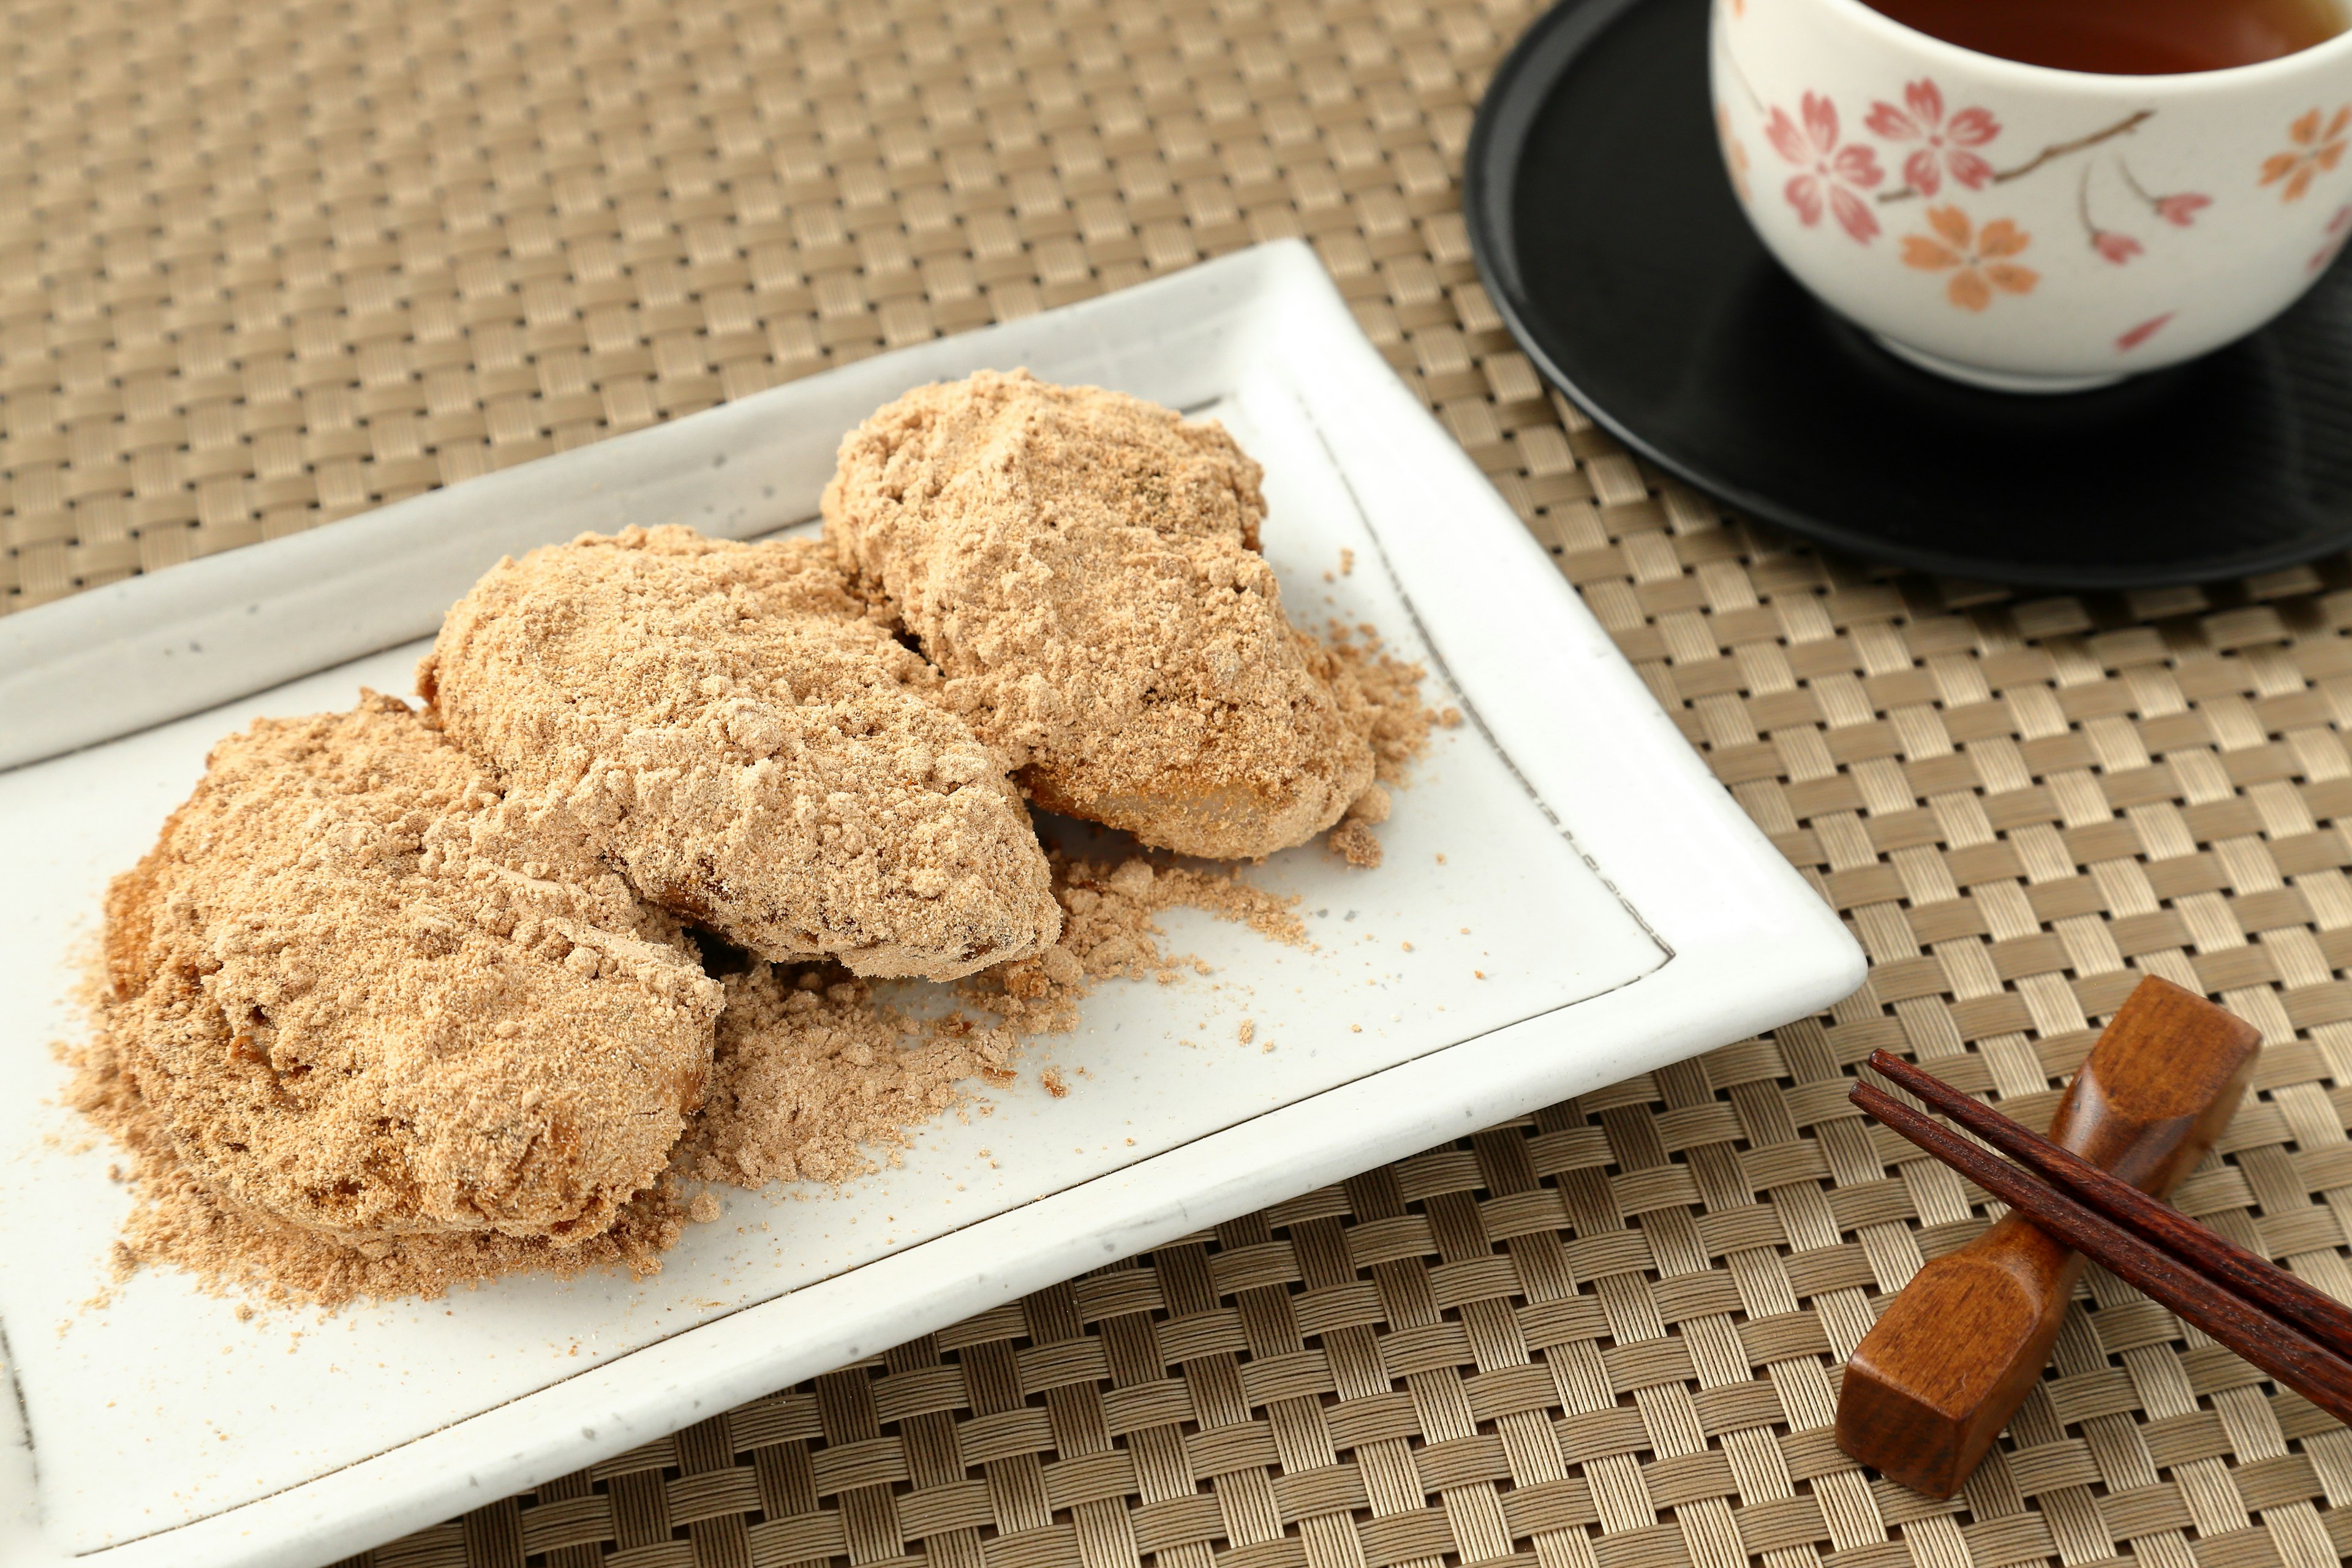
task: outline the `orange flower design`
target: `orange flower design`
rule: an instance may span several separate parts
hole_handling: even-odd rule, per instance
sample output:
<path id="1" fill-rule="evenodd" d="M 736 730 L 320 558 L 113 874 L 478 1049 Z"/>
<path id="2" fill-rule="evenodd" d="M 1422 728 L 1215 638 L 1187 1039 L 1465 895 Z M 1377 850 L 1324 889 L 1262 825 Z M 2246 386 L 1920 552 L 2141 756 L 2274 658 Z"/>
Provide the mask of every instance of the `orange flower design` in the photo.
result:
<path id="1" fill-rule="evenodd" d="M 2259 184 L 2264 186 L 2284 181 L 2281 200 L 2290 202 L 2302 198 L 2320 173 L 2335 169 L 2345 154 L 2347 127 L 2352 127 L 2352 106 L 2341 107 L 2323 123 L 2323 111 L 2315 107 L 2295 120 L 2289 128 L 2289 138 L 2294 145 L 2290 150 L 2273 154 L 2262 165 Z"/>
<path id="2" fill-rule="evenodd" d="M 2025 250 L 2032 237 L 2009 219 L 1996 219 L 1977 230 L 1969 217 L 1957 206 L 1929 208 L 1925 216 L 1935 236 L 1908 235 L 1904 237 L 1902 256 L 1906 265 L 1924 270 L 1953 272 L 1947 286 L 1948 298 L 1957 306 L 1978 312 L 1987 309 L 1997 290 L 2020 295 L 2031 292 L 2040 279 L 2037 272 L 2006 259 Z"/>
<path id="3" fill-rule="evenodd" d="M 1738 196 L 1744 204 L 1748 200 L 1749 191 L 1748 177 L 1748 161 L 1743 145 L 1732 132 L 1728 110 L 1719 105 L 1717 111 L 1717 125 L 1726 164 Z"/>

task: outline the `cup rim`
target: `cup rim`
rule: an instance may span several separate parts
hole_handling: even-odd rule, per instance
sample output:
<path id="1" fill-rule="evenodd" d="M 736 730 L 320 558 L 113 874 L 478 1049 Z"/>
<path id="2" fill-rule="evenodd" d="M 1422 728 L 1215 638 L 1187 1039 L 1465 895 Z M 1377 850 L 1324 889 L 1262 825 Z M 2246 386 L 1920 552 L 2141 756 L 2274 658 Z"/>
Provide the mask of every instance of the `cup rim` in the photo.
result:
<path id="1" fill-rule="evenodd" d="M 1859 0 L 1822 0 L 1822 4 L 1889 41 L 1903 43 L 1951 63 L 2017 77 L 2023 85 L 2100 89 L 2118 93 L 2180 93 L 2209 85 L 2216 89 L 2261 84 L 2265 80 L 2326 65 L 2335 57 L 2352 54 L 2352 0 L 2331 0 L 2347 26 L 2319 44 L 2270 59 L 2203 71 L 2142 74 L 2087 72 L 2021 61 L 1966 47 L 1906 25 Z"/>

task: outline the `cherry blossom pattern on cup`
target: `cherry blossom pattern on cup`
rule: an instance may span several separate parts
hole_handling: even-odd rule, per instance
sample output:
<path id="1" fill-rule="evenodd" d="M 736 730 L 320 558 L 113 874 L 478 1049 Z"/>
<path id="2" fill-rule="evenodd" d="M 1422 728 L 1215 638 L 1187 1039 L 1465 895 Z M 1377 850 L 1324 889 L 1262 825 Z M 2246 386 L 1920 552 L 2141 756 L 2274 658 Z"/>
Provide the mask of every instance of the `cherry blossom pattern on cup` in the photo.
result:
<path id="1" fill-rule="evenodd" d="M 2093 217 L 2090 195 L 2092 165 L 2085 163 L 2078 187 L 2077 211 L 2092 249 L 2106 260 L 2116 265 L 2123 265 L 2146 249 L 2140 241 L 2122 232 L 2101 227 Z"/>
<path id="2" fill-rule="evenodd" d="M 2116 352 L 2127 353 L 2147 342 L 2173 319 L 2177 312 L 2168 311 L 2139 323 L 2119 335 L 2115 343 Z"/>
<path id="3" fill-rule="evenodd" d="M 2331 218 L 2324 232 L 2322 246 L 2311 256 L 2306 270 L 2315 274 L 2326 269 L 2344 248 L 2347 237 L 2352 237 L 2352 204 L 2339 207 Z"/>
<path id="4" fill-rule="evenodd" d="M 1733 132 L 1729 108 L 1718 104 L 1716 114 L 1717 128 L 1727 169 L 1738 199 L 1744 204 L 1749 200 L 1748 159 L 1744 146 Z"/>
<path id="5" fill-rule="evenodd" d="M 2077 213 L 2091 248 L 2107 261 L 2121 266 L 2147 250 L 2140 239 L 2119 229 L 2105 226 L 2095 217 L 2093 208 L 2093 177 L 2096 164 L 2084 163 L 2078 187 Z M 2192 226 L 2197 211 L 2210 205 L 2210 198 L 2200 194 L 2185 192 L 2163 195 L 2152 195 L 2142 186 L 2121 156 L 2113 159 L 2114 170 L 2132 196 L 2147 206 L 2156 217 L 2177 227 Z"/>
<path id="6" fill-rule="evenodd" d="M 2120 175 L 2134 195 L 2149 206 L 2154 215 L 2164 222 L 2179 227 L 2191 226 L 2199 211 L 2211 205 L 2211 197 L 2200 193 L 2183 192 L 2163 195 L 2152 194 L 2144 187 L 2134 174 L 2126 160 L 2117 157 L 2116 163 Z"/>
<path id="7" fill-rule="evenodd" d="M 1843 0 L 1767 0 L 1754 26 L 1744 23 L 1745 0 L 1714 0 L 1712 62 L 1725 163 L 1763 241 L 1830 305 L 1896 339 L 1927 299 L 1917 284 L 1883 295 L 1892 279 L 1873 266 L 1840 263 L 1844 242 L 1827 237 L 1826 214 L 1866 251 L 1884 227 L 1906 271 L 1931 274 L 1950 308 L 1994 315 L 1949 342 L 1959 321 L 1920 330 L 1962 380 L 1993 373 L 2023 388 L 2114 377 L 2110 353 L 2168 363 L 2245 330 L 2280 308 L 2248 258 L 2263 251 L 2228 203 L 2271 193 L 2290 207 L 2317 191 L 2309 217 L 2261 225 L 2290 247 L 2275 263 L 2292 271 L 2299 245 L 2313 274 L 2337 264 L 2352 245 L 2352 101 L 2330 67 L 2260 93 L 2156 94 L 2136 105 L 2101 95 L 1984 79 L 1953 61 L 1843 44 Z M 2249 286 L 2228 300 L 2203 292 L 2222 276 Z M 1735 134 L 1769 142 L 1773 156 L 1739 147 Z M 2065 174 L 2076 176 L 2074 203 L 2055 186 Z M 2107 268 L 2129 269 L 2126 289 L 2105 279 Z M 1783 205 L 1755 180 L 1782 181 Z M 2240 118 L 2249 98 L 2261 109 L 2251 125 Z"/>
<path id="8" fill-rule="evenodd" d="M 2260 168 L 2259 186 L 2283 183 L 2282 202 L 2301 200 L 2319 174 L 2336 169 L 2346 151 L 2345 132 L 2352 124 L 2352 106 L 2341 107 L 2323 123 L 2323 111 L 2315 107 L 2293 121 L 2288 131 L 2290 148 L 2267 157 Z"/>
<path id="9" fill-rule="evenodd" d="M 1931 79 L 1924 79 L 1906 84 L 1903 109 L 1883 100 L 1875 100 L 1865 121 L 1865 126 L 1884 142 L 1919 144 L 1904 158 L 1903 174 L 1911 189 L 1925 197 L 1937 195 L 1946 175 L 1968 189 L 1981 190 L 1996 177 L 1992 164 L 1974 149 L 1990 144 L 2001 129 L 1993 113 L 1979 106 L 1963 109 L 1946 121 L 1943 96 Z"/>
<path id="10" fill-rule="evenodd" d="M 2008 218 L 1994 219 L 1979 230 L 1957 205 L 1928 208 L 1925 216 L 1934 236 L 1908 235 L 1903 237 L 1902 258 L 1906 265 L 1923 270 L 1949 273 L 1945 293 L 1953 305 L 1973 311 L 1984 311 L 2000 291 L 2021 296 L 2031 292 L 2040 280 L 2038 272 L 2008 259 L 2027 249 L 2032 237 Z"/>
<path id="11" fill-rule="evenodd" d="M 1802 129 L 1783 109 L 1773 107 L 1766 124 L 1766 137 L 1783 159 L 1801 170 L 1784 184 L 1784 195 L 1806 226 L 1818 225 L 1825 207 L 1855 242 L 1867 245 L 1880 231 L 1880 224 L 1859 193 L 1878 187 L 1885 176 L 1873 150 L 1860 142 L 1842 142 L 1839 114 L 1829 98 L 1808 90 L 1801 99 Z"/>
<path id="12" fill-rule="evenodd" d="M 2044 165 L 2079 154 L 2129 133 L 2154 117 L 2154 110 L 2142 108 L 2106 124 L 2065 141 L 2050 143 L 2032 155 L 2005 168 L 1995 168 L 1986 160 L 1981 189 L 2030 176 Z M 1877 196 L 1879 203 L 1893 203 L 1927 195 L 1932 192 L 1913 182 Z M 1970 110 L 1952 118 L 1955 124 L 1977 113 L 1983 113 L 1991 126 L 1985 143 L 2000 133 L 2000 124 L 1988 110 Z M 1951 171 L 1948 166 L 1923 170 L 1939 186 L 1942 174 Z M 1914 172 L 1912 165 L 1919 154 L 1915 153 L 1905 163 L 1906 180 Z M 1912 89 L 1934 86 L 1925 80 L 1912 85 Z M 1952 141 L 1948 125 L 1946 142 Z M 1880 100 L 1879 108 L 1892 108 Z"/>
<path id="13" fill-rule="evenodd" d="M 2124 264 L 2145 248 L 2137 239 L 2117 232 L 2094 229 L 2091 235 L 2091 247 L 2105 259 L 2116 265 Z"/>

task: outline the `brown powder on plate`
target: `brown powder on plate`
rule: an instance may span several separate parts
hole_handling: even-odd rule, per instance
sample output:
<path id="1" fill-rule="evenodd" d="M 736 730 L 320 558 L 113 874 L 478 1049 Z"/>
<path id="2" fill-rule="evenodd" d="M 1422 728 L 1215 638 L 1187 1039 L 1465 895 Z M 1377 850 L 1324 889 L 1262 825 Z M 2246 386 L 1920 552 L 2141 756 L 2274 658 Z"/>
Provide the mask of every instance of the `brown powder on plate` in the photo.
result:
<path id="1" fill-rule="evenodd" d="M 1363 697 L 1362 721 L 1375 758 L 1377 778 L 1384 784 L 1402 781 L 1410 763 L 1427 752 L 1432 729 L 1454 727 L 1462 721 L 1457 709 L 1429 709 L 1421 700 L 1420 685 L 1426 673 L 1423 666 L 1388 653 L 1376 630 L 1370 625 L 1349 626 L 1336 620 L 1329 622 L 1328 644 L 1332 658 L 1350 673 Z"/>
<path id="2" fill-rule="evenodd" d="M 1432 729 L 1459 724 L 1459 711 L 1450 707 L 1441 711 L 1423 706 L 1419 693 L 1424 668 L 1387 653 L 1375 629 L 1368 625 L 1350 626 L 1336 621 L 1330 622 L 1328 647 L 1335 660 L 1350 672 L 1364 700 L 1360 721 L 1372 749 L 1379 781 L 1360 794 L 1327 837 L 1328 847 L 1356 868 L 1375 868 L 1382 863 L 1383 850 L 1373 827 L 1389 816 L 1392 803 L 1383 784 L 1402 782 L 1411 763 L 1427 752 Z"/>
<path id="3" fill-rule="evenodd" d="M 713 1079 L 705 1107 L 681 1144 L 676 1169 L 696 1179 L 756 1187 L 767 1182 L 811 1179 L 837 1184 L 877 1168 L 871 1150 L 893 1151 L 908 1142 L 909 1131 L 957 1104 L 966 1093 L 958 1085 L 1008 1059 L 1013 1044 L 994 1032 L 941 1026 L 928 1030 L 897 1008 L 876 1002 L 867 984 L 834 966 L 758 966 L 727 979 L 728 1004 L 719 1024 Z"/>
<path id="4" fill-rule="evenodd" d="M 1256 858 L 1307 840 L 1334 823 L 1373 775 L 1357 695 L 1343 666 L 1286 619 L 1274 574 L 1257 551 L 1262 472 L 1221 428 L 1120 394 L 984 371 L 962 382 L 918 388 L 879 410 L 842 442 L 838 472 L 823 497 L 826 538 L 885 598 L 948 679 L 945 695 L 982 737 L 1011 752 L 1041 806 L 1129 830 L 1144 843 L 1213 858 Z"/>
<path id="5" fill-rule="evenodd" d="M 1276 897 L 1241 881 L 1231 871 L 1163 864 L 1139 856 L 1113 864 L 1068 859 L 1055 856 L 1055 889 L 1064 910 L 1064 931 L 1057 943 L 1036 957 L 1003 965 L 961 984 L 958 991 L 969 1003 L 998 1016 L 1021 1035 L 1065 1031 L 1077 1023 L 1076 1004 L 1094 981 L 1113 978 L 1173 980 L 1176 976 L 1153 939 L 1161 933 L 1154 917 L 1170 907 L 1192 907 L 1290 945 L 1308 945 L 1304 926 L 1294 911 L 1295 900 Z"/>
<path id="6" fill-rule="evenodd" d="M 784 961 L 834 956 L 859 973 L 950 979 L 1035 951 L 1055 934 L 1046 868 L 1003 760 L 936 701 L 937 674 L 869 616 L 825 547 L 807 539 L 740 545 L 670 526 L 544 548 L 493 567 L 451 611 L 417 678 L 452 739 L 526 792 L 562 800 L 649 900 L 688 915 L 764 957 Z"/>
<path id="7" fill-rule="evenodd" d="M 1042 953 L 974 975 L 954 988 L 959 1010 L 924 1023 L 877 999 L 870 987 L 832 966 L 758 966 L 728 979 L 710 1089 L 672 1168 L 691 1178 L 756 1187 L 769 1181 L 817 1180 L 838 1184 L 896 1160 L 915 1129 L 966 1100 L 971 1081 L 1012 1082 L 1011 1062 L 1024 1040 L 1074 1027 L 1079 1001 L 1097 979 L 1149 974 L 1162 963 L 1153 915 L 1177 904 L 1192 905 L 1283 941 L 1303 943 L 1306 935 L 1289 903 L 1221 873 L 1152 866 L 1141 858 L 1104 866 L 1055 857 L 1055 889 L 1066 910 L 1061 938 Z"/>
<path id="8" fill-rule="evenodd" d="M 1380 839 L 1367 821 L 1349 817 L 1333 828 L 1328 837 L 1328 847 L 1350 865 L 1361 868 L 1377 868 L 1382 862 L 1383 851 Z"/>
<path id="9" fill-rule="evenodd" d="M 1230 869 L 1186 867 L 1135 856 L 1114 864 L 1056 859 L 1056 890 L 1065 910 L 1066 936 L 1059 945 L 1079 960 L 1089 977 L 1138 976 L 1160 964 L 1160 957 L 1147 937 L 1159 930 L 1150 917 L 1169 908 L 1190 907 L 1246 927 L 1269 939 L 1293 945 L 1306 945 L 1306 930 L 1293 911 L 1297 900 L 1276 897 L 1243 882 Z"/>

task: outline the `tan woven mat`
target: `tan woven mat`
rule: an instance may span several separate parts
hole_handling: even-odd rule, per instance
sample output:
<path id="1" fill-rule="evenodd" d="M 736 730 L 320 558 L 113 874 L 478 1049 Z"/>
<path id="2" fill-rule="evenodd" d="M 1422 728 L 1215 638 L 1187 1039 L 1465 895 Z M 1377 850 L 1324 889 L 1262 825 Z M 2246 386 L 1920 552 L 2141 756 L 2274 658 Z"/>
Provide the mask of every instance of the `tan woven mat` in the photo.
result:
<path id="1" fill-rule="evenodd" d="M 203 3 L 13 7 L 0 164 L 0 459 L 8 607 L 290 531 L 906 342 L 1094 294 L 1258 238 L 1307 235 L 1388 355 L 1511 499 L 1736 795 L 1850 920 L 1875 961 L 1870 985 L 1832 1013 L 1435 1151 L 1084 1278 L 354 1560 L 379 1568 L 709 1568 L 930 1563 L 940 1568 L 1959 1568 L 2135 1559 L 2172 1568 L 2324 1568 L 2352 1549 L 2352 1435 L 2094 1269 L 2045 1380 L 1960 1500 L 1934 1504 L 1858 1470 L 1829 1440 L 1838 1368 L 1885 1292 L 1985 1223 L 1958 1182 L 1867 1129 L 1843 1100 L 1849 1065 L 1883 1044 L 2038 1112 L 2140 970 L 2216 994 L 2266 1031 L 2258 1096 L 2179 1200 L 2196 1215 L 2351 1297 L 2352 889 L 2352 572 L 2342 562 L 2218 589 L 2039 600 L 1848 567 L 1720 517 L 1549 398 L 1473 277 L 1453 180 L 1479 85 L 1531 10 L 1519 0 L 703 3 L 419 0 L 272 7 Z"/>

